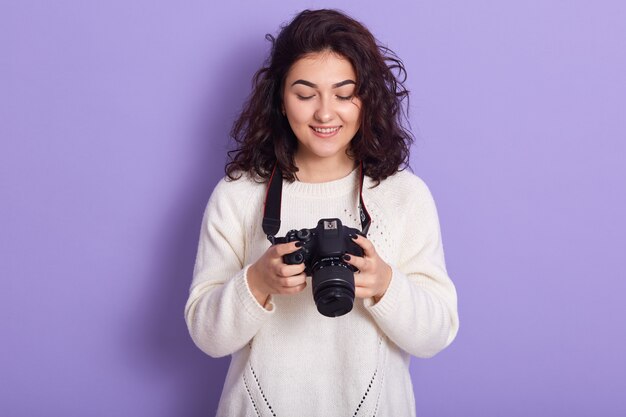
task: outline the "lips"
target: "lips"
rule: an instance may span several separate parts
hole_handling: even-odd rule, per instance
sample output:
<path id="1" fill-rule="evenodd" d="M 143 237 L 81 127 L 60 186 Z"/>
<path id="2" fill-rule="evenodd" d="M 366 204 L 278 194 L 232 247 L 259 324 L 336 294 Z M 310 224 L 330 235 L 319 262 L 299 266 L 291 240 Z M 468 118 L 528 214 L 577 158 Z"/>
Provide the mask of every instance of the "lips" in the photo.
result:
<path id="1" fill-rule="evenodd" d="M 317 136 L 324 137 L 328 137 L 332 136 L 338 132 L 340 130 L 341 126 L 328 127 L 318 127 L 310 126 L 313 131 Z"/>
<path id="2" fill-rule="evenodd" d="M 320 127 L 312 127 L 312 129 L 319 133 L 332 133 L 336 131 L 340 128 L 340 126 L 337 126 L 333 127 L 324 128 Z"/>

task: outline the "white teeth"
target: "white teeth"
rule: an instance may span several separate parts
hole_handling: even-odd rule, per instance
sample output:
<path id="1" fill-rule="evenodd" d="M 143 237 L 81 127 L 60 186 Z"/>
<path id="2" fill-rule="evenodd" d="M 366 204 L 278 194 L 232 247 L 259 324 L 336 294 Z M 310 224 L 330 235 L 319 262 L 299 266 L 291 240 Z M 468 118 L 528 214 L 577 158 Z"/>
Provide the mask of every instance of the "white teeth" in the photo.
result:
<path id="1" fill-rule="evenodd" d="M 316 132 L 325 134 L 332 133 L 338 130 L 339 128 L 340 127 L 336 127 L 332 128 L 313 128 Z"/>

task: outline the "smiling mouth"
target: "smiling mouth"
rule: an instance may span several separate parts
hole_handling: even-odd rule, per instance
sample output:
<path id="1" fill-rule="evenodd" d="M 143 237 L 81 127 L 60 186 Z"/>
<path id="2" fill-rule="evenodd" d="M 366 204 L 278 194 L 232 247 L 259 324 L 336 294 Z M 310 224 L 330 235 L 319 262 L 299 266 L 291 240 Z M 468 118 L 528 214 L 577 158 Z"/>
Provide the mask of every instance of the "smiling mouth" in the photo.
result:
<path id="1" fill-rule="evenodd" d="M 329 128 L 315 127 L 311 126 L 312 130 L 313 130 L 317 133 L 321 134 L 326 135 L 332 134 L 338 131 L 341 127 L 342 126 L 328 127 Z"/>

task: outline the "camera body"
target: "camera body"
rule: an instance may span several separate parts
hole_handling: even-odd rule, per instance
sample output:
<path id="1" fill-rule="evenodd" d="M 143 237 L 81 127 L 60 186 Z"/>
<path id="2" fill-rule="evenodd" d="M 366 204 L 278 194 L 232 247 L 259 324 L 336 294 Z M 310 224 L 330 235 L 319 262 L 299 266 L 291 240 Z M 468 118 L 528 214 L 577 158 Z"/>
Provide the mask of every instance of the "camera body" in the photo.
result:
<path id="1" fill-rule="evenodd" d="M 305 264 L 305 273 L 312 276 L 312 287 L 314 299 L 319 312 L 328 317 L 337 317 L 345 314 L 352 310 L 355 294 L 354 273 L 357 269 L 344 261 L 343 256 L 347 254 L 363 256 L 362 248 L 352 240 L 351 235 L 364 234 L 357 229 L 343 226 L 339 218 L 331 218 L 327 219 L 320 219 L 316 227 L 311 229 L 291 230 L 282 238 L 275 238 L 274 244 L 298 241 L 303 245 L 295 252 L 286 255 L 282 258 L 286 264 Z"/>

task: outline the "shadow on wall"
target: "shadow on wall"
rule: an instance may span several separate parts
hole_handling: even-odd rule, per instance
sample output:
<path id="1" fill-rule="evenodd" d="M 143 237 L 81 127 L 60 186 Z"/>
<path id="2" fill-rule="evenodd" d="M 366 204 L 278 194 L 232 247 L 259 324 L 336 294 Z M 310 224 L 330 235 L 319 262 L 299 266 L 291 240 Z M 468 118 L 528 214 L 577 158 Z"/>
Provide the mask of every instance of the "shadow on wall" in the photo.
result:
<path id="1" fill-rule="evenodd" d="M 199 124 L 189 141 L 193 143 L 193 160 L 188 161 L 189 173 L 188 185 L 172 203 L 172 207 L 164 224 L 154 227 L 163 231 L 158 243 L 154 261 L 155 267 L 153 271 L 154 285 L 149 297 L 142 305 L 147 307 L 141 313 L 141 322 L 132 323 L 135 347 L 141 349 L 139 354 L 150 370 L 159 374 L 152 376 L 164 380 L 164 391 L 175 398 L 171 402 L 173 409 L 163 411 L 163 416 L 191 417 L 215 415 L 231 357 L 215 359 L 206 355 L 195 346 L 188 333 L 183 314 L 192 275 L 203 211 L 213 188 L 224 175 L 224 163 L 229 142 L 228 135 L 234 119 L 250 91 L 251 77 L 261 65 L 270 46 L 262 37 L 239 47 L 233 45 L 231 54 L 209 62 L 213 74 L 208 82 L 205 102 L 200 104 L 198 115 Z"/>

